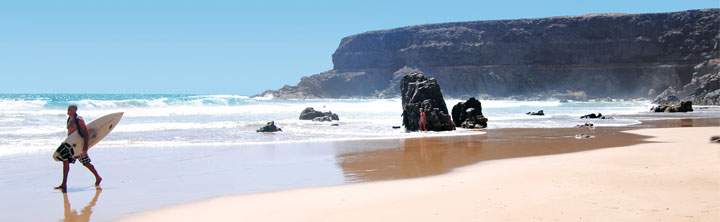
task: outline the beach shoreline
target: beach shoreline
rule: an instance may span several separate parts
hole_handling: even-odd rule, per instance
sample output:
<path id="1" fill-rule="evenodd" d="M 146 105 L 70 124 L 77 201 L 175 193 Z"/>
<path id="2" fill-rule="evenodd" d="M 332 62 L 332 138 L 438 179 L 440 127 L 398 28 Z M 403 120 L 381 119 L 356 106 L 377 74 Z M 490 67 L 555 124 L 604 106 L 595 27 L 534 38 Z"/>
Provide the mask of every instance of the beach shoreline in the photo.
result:
<path id="1" fill-rule="evenodd" d="M 37 154 L 0 157 L 0 166 L 6 172 L 0 180 L 0 195 L 14 201 L 0 202 L 0 206 L 7 211 L 0 217 L 2 221 L 28 220 L 27 215 L 33 215 L 30 221 L 66 220 L 71 221 L 79 218 L 66 212 L 83 212 L 82 218 L 99 221 L 106 221 L 215 198 L 236 195 L 258 195 L 302 189 L 322 189 L 329 187 L 370 183 L 379 183 L 430 178 L 452 174 L 465 167 L 491 163 L 496 160 L 541 157 L 614 147 L 649 143 L 646 136 L 622 132 L 626 130 L 665 127 L 685 127 L 720 126 L 720 118 L 683 119 L 645 121 L 641 124 L 622 127 L 598 127 L 594 130 L 569 128 L 485 129 L 485 134 L 470 136 L 436 137 L 352 141 L 316 142 L 285 144 L 259 144 L 243 146 L 201 146 L 92 149 L 90 153 L 94 164 L 103 177 L 102 192 L 95 192 L 92 175 L 81 165 L 72 165 L 66 196 L 51 188 L 61 181 L 62 165 L 51 160 L 49 154 Z M 579 133 L 592 134 L 595 138 L 575 139 Z"/>
<path id="2" fill-rule="evenodd" d="M 407 177 L 391 177 L 371 171 L 358 177 L 373 182 L 295 189 L 265 193 L 224 196 L 157 209 L 121 218 L 121 221 L 143 221 L 159 219 L 180 220 L 200 219 L 207 220 L 235 220 L 239 219 L 292 221 L 381 220 L 466 220 L 487 219 L 504 220 L 581 219 L 600 220 L 605 213 L 623 211 L 615 215 L 617 219 L 643 220 L 670 217 L 677 219 L 705 220 L 717 216 L 717 209 L 708 206 L 718 203 L 718 194 L 707 191 L 720 187 L 717 182 L 720 172 L 704 170 L 698 164 L 711 164 L 718 170 L 720 155 L 717 145 L 709 144 L 709 134 L 720 134 L 716 119 L 652 121 L 643 126 L 628 130 L 640 140 L 649 140 L 602 149 L 587 149 L 582 152 L 562 152 L 558 155 L 539 154 L 471 162 L 464 166 L 449 167 L 446 171 L 436 169 L 417 160 L 408 164 L 416 170 L 434 173 Z M 691 194 L 707 205 L 685 204 L 682 196 L 669 191 Z M 677 154 L 677 147 L 702 147 L 682 155 Z M 606 193 L 588 192 L 577 187 L 595 186 Z M 488 199 L 471 200 L 465 197 L 472 194 L 489 195 Z M 652 175 L 668 173 L 675 172 L 669 177 L 647 179 Z M 667 182 L 675 179 L 684 181 L 670 183 L 670 187 L 661 184 L 653 186 L 653 182 Z M 637 164 L 648 166 L 626 171 L 623 166 L 640 166 Z M 682 162 L 694 158 L 705 161 L 691 164 Z M 655 206 L 667 205 L 664 212 L 658 207 L 643 207 L 648 204 Z M 607 195 L 618 198 L 610 202 L 602 198 Z M 474 174 L 482 175 L 481 179 L 467 177 Z M 643 157 L 634 162 L 628 156 Z M 689 141 L 678 141 L 678 138 L 693 138 Z M 552 194 L 550 199 L 541 197 L 546 193 Z M 628 201 L 632 199 L 642 200 L 638 197 L 650 198 L 642 201 Z M 506 190 L 528 191 L 517 194 Z M 681 173 L 688 169 L 689 179 Z M 492 211 L 473 210 L 470 206 Z M 515 215 L 512 212 L 536 212 Z M 422 152 L 415 152 L 414 156 L 423 156 Z M 587 201 L 575 198 L 582 195 Z M 673 126 L 681 128 L 653 128 Z M 676 203 L 663 201 L 677 199 Z M 383 156 L 381 152 L 370 156 Z M 370 161 L 377 165 L 383 161 Z M 676 155 L 686 158 L 669 158 Z M 617 141 L 629 141 L 626 137 Z M 633 178 L 645 178 L 635 182 Z M 553 140 L 541 137 L 542 141 Z M 423 155 L 438 155 L 431 152 Z M 478 206 L 474 201 L 482 201 Z"/>

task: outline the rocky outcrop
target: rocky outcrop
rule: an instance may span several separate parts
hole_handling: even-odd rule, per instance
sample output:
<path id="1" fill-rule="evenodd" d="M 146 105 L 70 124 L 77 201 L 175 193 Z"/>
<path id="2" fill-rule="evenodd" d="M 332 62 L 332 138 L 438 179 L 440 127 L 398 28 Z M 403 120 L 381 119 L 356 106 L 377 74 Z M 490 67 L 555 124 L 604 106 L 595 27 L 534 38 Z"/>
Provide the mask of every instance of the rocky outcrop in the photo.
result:
<path id="1" fill-rule="evenodd" d="M 526 115 L 544 116 L 545 115 L 543 110 L 540 110 L 536 112 L 527 112 Z"/>
<path id="2" fill-rule="evenodd" d="M 332 122 L 333 120 L 332 116 L 324 116 L 320 117 L 316 117 L 312 119 L 312 121 L 319 122 Z"/>
<path id="3" fill-rule="evenodd" d="M 657 104 L 670 104 L 672 105 L 677 104 L 681 102 L 681 100 L 674 95 L 674 91 L 672 92 L 671 92 L 667 90 L 664 92 L 660 94 L 653 102 Z"/>
<path id="4" fill-rule="evenodd" d="M 471 128 L 486 128 L 488 119 L 483 116 L 481 102 L 472 96 L 471 98 L 464 102 L 458 102 L 458 104 L 454 105 L 452 109 L 452 118 L 454 123 L 456 127 Z"/>
<path id="5" fill-rule="evenodd" d="M 282 131 L 282 129 L 278 127 L 274 124 L 274 121 L 270 121 L 272 122 L 269 122 L 264 126 L 257 130 L 255 131 L 258 132 L 275 132 Z"/>
<path id="6" fill-rule="evenodd" d="M 677 112 L 692 112 L 693 110 L 692 106 L 693 102 L 691 101 L 685 101 L 675 105 L 669 104 L 663 104 L 656 106 L 650 109 L 654 112 L 668 112 L 672 113 Z"/>
<path id="7" fill-rule="evenodd" d="M 690 82 L 679 88 L 672 86 L 668 88 L 655 98 L 654 103 L 659 104 L 676 104 L 680 102 L 680 98 L 691 101 L 696 104 L 716 105 L 720 105 L 720 59 L 715 58 L 704 62 L 695 66 Z"/>
<path id="8" fill-rule="evenodd" d="M 308 107 L 302 111 L 299 118 L 301 120 L 305 120 L 322 121 L 320 122 L 327 121 L 334 121 L 332 120 L 338 121 L 340 117 L 336 114 L 334 114 L 330 111 L 326 112 L 317 111 L 313 109 L 315 108 L 309 107 Z"/>
<path id="9" fill-rule="evenodd" d="M 425 112 L 427 121 L 426 128 L 430 131 L 444 131 L 455 130 L 455 126 L 449 114 L 439 85 L 433 77 L 429 79 L 422 73 L 416 72 L 407 75 L 403 77 L 400 86 L 402 98 L 403 115 L 403 124 L 407 131 L 418 131 L 419 127 L 420 113 L 419 111 L 421 107 Z"/>
<path id="10" fill-rule="evenodd" d="M 530 99 L 547 98 L 581 100 L 596 98 L 653 98 L 671 87 L 683 92 L 678 98 L 701 104 L 712 104 L 718 102 L 718 81 L 717 62 L 711 60 L 719 58 L 720 9 L 707 9 L 665 13 L 643 14 L 606 14 L 530 19 L 460 22 L 411 26 L 387 30 L 372 31 L 343 38 L 332 57 L 334 68 L 329 71 L 303 78 L 297 86 L 286 86 L 278 90 L 265 92 L 259 95 L 277 98 L 343 98 L 366 97 L 398 97 L 400 80 L 407 74 L 419 71 L 443 83 L 445 96 L 457 98 L 466 97 L 496 97 Z"/>
<path id="11" fill-rule="evenodd" d="M 592 113 L 590 114 L 584 115 L 579 118 L 582 119 L 612 119 L 612 117 L 603 116 L 601 113 L 595 114 L 596 113 Z"/>

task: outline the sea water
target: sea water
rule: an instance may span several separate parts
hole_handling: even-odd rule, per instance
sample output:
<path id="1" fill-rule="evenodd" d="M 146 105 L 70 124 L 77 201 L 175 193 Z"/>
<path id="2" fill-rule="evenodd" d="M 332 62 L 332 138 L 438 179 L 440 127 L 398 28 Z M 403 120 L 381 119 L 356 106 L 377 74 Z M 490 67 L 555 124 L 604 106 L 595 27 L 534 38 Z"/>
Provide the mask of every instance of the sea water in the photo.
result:
<path id="1" fill-rule="evenodd" d="M 393 126 L 402 126 L 402 109 L 400 99 L 328 99 L 306 100 L 276 100 L 258 99 L 235 95 L 171 95 L 121 94 L 117 95 L 103 94 L 0 94 L 0 156 L 41 152 L 52 152 L 66 136 L 65 122 L 67 105 L 75 104 L 79 106 L 78 114 L 89 121 L 113 112 L 125 112 L 123 119 L 113 132 L 97 146 L 103 148 L 162 147 L 308 142 L 321 141 L 402 138 L 433 136 L 451 136 L 481 134 L 485 131 L 459 129 L 451 132 L 408 133 L 402 129 L 393 129 Z M 503 101 L 487 100 L 482 102 L 483 112 L 489 120 L 489 130 L 500 128 L 545 128 L 570 127 L 590 121 L 578 118 L 582 115 L 599 112 L 606 116 L 615 116 L 610 120 L 592 120 L 596 126 L 620 126 L 638 124 L 640 119 L 631 115 L 647 113 L 651 105 L 648 101 L 593 102 L 525 101 Z M 339 115 L 341 121 L 333 121 L 339 126 L 331 126 L 331 123 L 299 120 L 300 112 L 307 107 L 312 107 L 322 112 L 331 111 Z M 259 133 L 255 131 L 270 121 L 274 121 L 277 126 L 283 128 L 281 133 Z M 544 110 L 546 116 L 529 116 L 524 113 Z M 448 111 L 460 100 L 447 99 Z"/>

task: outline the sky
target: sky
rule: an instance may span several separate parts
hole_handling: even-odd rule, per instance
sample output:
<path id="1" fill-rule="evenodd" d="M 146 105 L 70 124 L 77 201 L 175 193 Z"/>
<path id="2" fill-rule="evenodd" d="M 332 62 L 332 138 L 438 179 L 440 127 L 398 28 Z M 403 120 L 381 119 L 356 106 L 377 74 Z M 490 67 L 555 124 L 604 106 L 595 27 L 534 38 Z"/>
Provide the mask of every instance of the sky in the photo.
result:
<path id="1" fill-rule="evenodd" d="M 296 85 L 302 77 L 333 69 L 331 56 L 343 37 L 374 30 L 396 28 L 410 25 L 465 21 L 531 18 L 578 15 L 596 13 L 649 13 L 720 7 L 720 0 L 649 1 L 617 0 L 592 1 L 572 0 L 517 1 L 513 0 L 428 1 L 420 0 L 405 1 L 375 0 L 353 1 L 236 1 L 208 0 L 196 1 L 174 0 L 86 0 L 6 1 L 0 2 L 0 93 L 91 93 L 212 94 L 254 95 L 269 89 L 278 89 L 285 85 Z"/>

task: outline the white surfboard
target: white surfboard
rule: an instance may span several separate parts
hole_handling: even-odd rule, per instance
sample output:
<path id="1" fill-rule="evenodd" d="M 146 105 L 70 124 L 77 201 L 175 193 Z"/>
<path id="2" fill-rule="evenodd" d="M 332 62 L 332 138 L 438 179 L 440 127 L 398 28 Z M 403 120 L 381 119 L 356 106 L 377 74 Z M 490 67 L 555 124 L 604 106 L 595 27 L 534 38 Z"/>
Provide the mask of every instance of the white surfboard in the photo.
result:
<path id="1" fill-rule="evenodd" d="M 94 120 L 86 125 L 89 133 L 88 142 L 89 144 L 88 149 L 90 149 L 111 132 L 116 126 L 124 114 L 123 112 L 118 112 L 116 113 L 109 114 Z M 53 153 L 53 159 L 57 161 L 63 161 L 62 155 L 59 152 L 66 147 L 66 152 L 70 152 L 70 155 L 77 156 L 82 152 L 84 140 L 76 130 L 64 140 L 63 144 Z"/>

